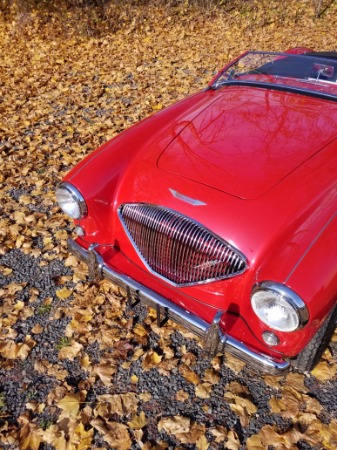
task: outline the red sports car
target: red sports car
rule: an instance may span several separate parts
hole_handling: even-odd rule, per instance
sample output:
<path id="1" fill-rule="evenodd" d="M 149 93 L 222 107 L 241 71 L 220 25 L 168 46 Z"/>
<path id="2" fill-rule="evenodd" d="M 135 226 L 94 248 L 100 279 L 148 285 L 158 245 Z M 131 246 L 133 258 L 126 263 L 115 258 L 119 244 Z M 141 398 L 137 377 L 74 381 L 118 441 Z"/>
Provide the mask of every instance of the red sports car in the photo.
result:
<path id="1" fill-rule="evenodd" d="M 63 211 L 75 220 L 77 240 L 69 239 L 69 250 L 88 264 L 91 280 L 106 278 L 125 288 L 130 307 L 139 301 L 156 308 L 158 324 L 170 318 L 202 337 L 209 355 L 224 350 L 269 373 L 281 373 L 292 366 L 302 371 L 310 370 L 319 360 L 334 331 L 336 322 L 337 266 L 337 53 L 299 48 L 282 53 L 246 52 L 223 68 L 207 88 L 135 125 L 94 152 L 70 172 L 57 190 L 57 200 Z"/>

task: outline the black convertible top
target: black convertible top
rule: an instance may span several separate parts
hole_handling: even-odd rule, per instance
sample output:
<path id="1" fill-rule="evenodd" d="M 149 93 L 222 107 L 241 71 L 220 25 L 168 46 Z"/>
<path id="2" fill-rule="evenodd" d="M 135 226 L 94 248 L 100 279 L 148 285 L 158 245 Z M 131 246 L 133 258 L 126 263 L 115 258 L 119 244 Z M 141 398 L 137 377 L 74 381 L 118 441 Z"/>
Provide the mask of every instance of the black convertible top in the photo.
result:
<path id="1" fill-rule="evenodd" d="M 331 59 L 336 59 L 337 61 L 337 52 L 335 51 L 326 51 L 322 52 L 312 52 L 304 53 L 303 55 L 307 56 L 311 56 L 324 58 Z"/>
<path id="2" fill-rule="evenodd" d="M 265 64 L 256 69 L 254 72 L 263 74 L 296 78 L 300 79 L 313 78 L 317 78 L 318 72 L 314 67 L 315 59 L 326 59 L 323 64 L 328 65 L 334 68 L 333 72 L 333 76 L 328 78 L 324 74 L 320 74 L 320 79 L 322 80 L 326 79 L 330 81 L 336 82 L 337 78 L 337 52 L 332 51 L 330 52 L 310 52 L 297 55 L 298 54 L 293 54 L 285 55 L 280 58 Z"/>

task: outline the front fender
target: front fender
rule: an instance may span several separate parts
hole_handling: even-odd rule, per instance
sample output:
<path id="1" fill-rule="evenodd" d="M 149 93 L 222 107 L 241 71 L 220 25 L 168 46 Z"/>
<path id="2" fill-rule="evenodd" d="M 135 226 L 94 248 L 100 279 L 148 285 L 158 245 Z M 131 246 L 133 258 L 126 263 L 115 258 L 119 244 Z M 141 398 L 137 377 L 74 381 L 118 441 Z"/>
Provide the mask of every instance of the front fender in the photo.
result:
<path id="1" fill-rule="evenodd" d="M 303 299 L 309 309 L 310 319 L 310 337 L 314 335 L 336 303 L 337 294 L 337 214 L 335 213 L 320 231 L 290 272 L 284 283 L 290 287 Z"/>

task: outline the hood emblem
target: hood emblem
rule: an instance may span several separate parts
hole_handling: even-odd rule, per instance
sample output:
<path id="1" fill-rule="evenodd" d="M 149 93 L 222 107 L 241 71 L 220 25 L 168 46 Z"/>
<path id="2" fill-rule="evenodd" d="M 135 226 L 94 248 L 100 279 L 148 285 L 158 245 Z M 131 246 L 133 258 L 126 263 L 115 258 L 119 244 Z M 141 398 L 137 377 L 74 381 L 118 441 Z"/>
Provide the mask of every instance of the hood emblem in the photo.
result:
<path id="1" fill-rule="evenodd" d="M 206 203 L 197 199 L 194 199 L 190 197 L 184 195 L 173 189 L 169 188 L 169 190 L 174 197 L 180 200 L 190 204 L 194 206 L 203 206 L 207 205 Z"/>

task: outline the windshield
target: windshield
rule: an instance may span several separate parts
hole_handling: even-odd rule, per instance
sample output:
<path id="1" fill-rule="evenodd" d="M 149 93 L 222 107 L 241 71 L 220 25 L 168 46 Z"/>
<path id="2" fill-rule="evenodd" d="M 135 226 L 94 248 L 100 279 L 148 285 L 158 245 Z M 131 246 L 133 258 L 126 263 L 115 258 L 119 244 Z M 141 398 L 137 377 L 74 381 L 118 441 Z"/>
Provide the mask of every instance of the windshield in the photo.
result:
<path id="1" fill-rule="evenodd" d="M 314 52 L 303 54 L 277 53 L 264 52 L 249 52 L 228 66 L 212 84 L 212 88 L 217 88 L 231 82 L 251 83 L 265 85 L 293 86 L 299 90 L 310 90 L 322 92 L 337 97 L 337 53 L 331 52 Z"/>

